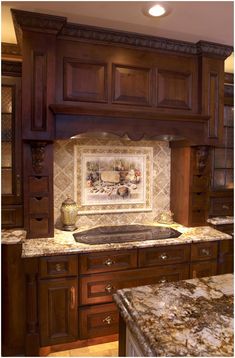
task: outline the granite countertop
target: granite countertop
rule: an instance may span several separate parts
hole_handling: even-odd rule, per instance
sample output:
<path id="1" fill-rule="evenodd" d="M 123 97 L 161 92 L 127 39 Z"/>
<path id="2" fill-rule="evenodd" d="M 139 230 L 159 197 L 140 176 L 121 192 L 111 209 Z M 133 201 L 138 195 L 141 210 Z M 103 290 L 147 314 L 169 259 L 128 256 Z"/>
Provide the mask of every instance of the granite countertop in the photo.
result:
<path id="1" fill-rule="evenodd" d="M 87 230 L 89 227 L 84 227 L 74 232 L 69 232 L 56 229 L 55 232 L 54 238 L 36 239 L 25 240 L 23 243 L 22 257 L 26 258 L 29 257 L 37 257 L 44 256 L 63 255 L 77 253 L 82 253 L 99 251 L 112 250 L 127 249 L 138 248 L 153 247 L 165 245 L 172 245 L 189 243 L 194 242 L 210 241 L 230 239 L 232 238 L 230 235 L 223 233 L 208 226 L 192 228 L 187 228 L 181 225 L 175 223 L 170 225 L 166 225 L 162 224 L 162 226 L 169 226 L 177 230 L 183 234 L 177 238 L 141 241 L 137 242 L 115 243 L 92 245 L 80 243 L 75 241 L 73 234 L 79 231 Z M 161 224 L 155 223 L 156 226 Z"/>
<path id="2" fill-rule="evenodd" d="M 222 275 L 198 279 L 185 280 L 173 283 L 150 285 L 118 290 L 113 296 L 116 303 L 130 331 L 142 350 L 144 356 L 196 356 L 200 357 L 207 356 L 233 356 L 233 274 Z"/>
<path id="3" fill-rule="evenodd" d="M 207 222 L 212 224 L 215 225 L 232 224 L 234 223 L 234 219 L 233 216 L 227 216 L 223 217 L 213 217 L 207 220 Z"/>
<path id="4" fill-rule="evenodd" d="M 25 241 L 27 232 L 25 230 L 21 229 L 5 229 L 1 230 L 1 243 L 4 244 L 17 244 L 22 242 Z"/>

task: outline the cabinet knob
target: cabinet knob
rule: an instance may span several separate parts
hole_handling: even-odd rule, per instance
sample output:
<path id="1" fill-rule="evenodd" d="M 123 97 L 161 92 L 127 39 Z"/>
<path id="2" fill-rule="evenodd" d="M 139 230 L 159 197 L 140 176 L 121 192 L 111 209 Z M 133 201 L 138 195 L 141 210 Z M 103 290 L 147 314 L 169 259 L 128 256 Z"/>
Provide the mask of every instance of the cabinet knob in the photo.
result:
<path id="1" fill-rule="evenodd" d="M 105 287 L 105 291 L 109 293 L 111 293 L 114 289 L 115 288 L 111 285 L 113 284 L 109 284 Z"/>
<path id="2" fill-rule="evenodd" d="M 113 319 L 110 315 L 108 316 L 103 319 L 103 323 L 105 323 L 109 325 L 110 325 L 113 320 Z"/>
<path id="3" fill-rule="evenodd" d="M 228 210 L 229 208 L 229 206 L 227 205 L 222 205 L 222 208 Z"/>
<path id="4" fill-rule="evenodd" d="M 202 251 L 201 251 L 204 257 L 205 256 L 209 256 L 210 254 L 210 250 L 208 249 L 204 249 L 206 248 L 202 249 Z"/>
<path id="5" fill-rule="evenodd" d="M 111 259 L 109 257 L 108 259 L 104 261 L 104 264 L 109 267 L 111 266 L 116 262 Z"/>
<path id="6" fill-rule="evenodd" d="M 166 277 L 162 277 L 158 282 L 159 283 L 164 283 L 168 282 L 167 278 Z"/>
<path id="7" fill-rule="evenodd" d="M 61 272 L 62 270 L 62 265 L 58 263 L 58 264 L 55 265 L 55 268 L 57 272 Z"/>
<path id="8" fill-rule="evenodd" d="M 168 255 L 166 253 L 163 253 L 160 255 L 160 259 L 164 260 L 168 259 Z"/>

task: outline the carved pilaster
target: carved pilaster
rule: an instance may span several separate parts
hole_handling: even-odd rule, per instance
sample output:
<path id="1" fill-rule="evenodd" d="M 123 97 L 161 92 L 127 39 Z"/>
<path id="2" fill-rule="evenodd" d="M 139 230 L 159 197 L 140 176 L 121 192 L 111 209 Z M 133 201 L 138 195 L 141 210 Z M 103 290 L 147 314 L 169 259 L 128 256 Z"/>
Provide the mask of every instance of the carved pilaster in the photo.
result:
<path id="1" fill-rule="evenodd" d="M 31 146 L 32 162 L 32 165 L 33 169 L 36 174 L 41 174 L 41 171 L 42 173 L 44 167 L 45 153 L 45 148 L 47 144 L 46 142 L 42 141 L 38 141 L 34 142 L 30 142 Z"/>
<path id="2" fill-rule="evenodd" d="M 196 152 L 196 167 L 199 172 L 203 172 L 207 165 L 209 156 L 209 146 L 197 146 L 196 148 L 195 146 Z"/>

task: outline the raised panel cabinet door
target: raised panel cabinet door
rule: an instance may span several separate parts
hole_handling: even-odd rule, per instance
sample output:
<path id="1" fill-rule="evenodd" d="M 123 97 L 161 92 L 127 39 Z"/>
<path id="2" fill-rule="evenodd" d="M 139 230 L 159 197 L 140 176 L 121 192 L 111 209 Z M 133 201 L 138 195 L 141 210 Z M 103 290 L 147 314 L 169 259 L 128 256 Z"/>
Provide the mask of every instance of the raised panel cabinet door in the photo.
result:
<path id="1" fill-rule="evenodd" d="M 136 67 L 124 65 L 118 65 L 114 64 L 113 67 L 113 82 L 112 80 L 113 103 L 128 104 L 138 105 L 143 105 L 147 106 L 151 105 L 151 87 L 150 83 L 151 73 L 151 68 L 146 68 Z"/>
<path id="2" fill-rule="evenodd" d="M 78 332 L 78 320 L 77 297 L 77 278 L 62 278 L 64 279 L 42 280 L 39 283 L 39 315 L 40 337 L 41 346 L 69 342 L 77 339 Z"/>
<path id="3" fill-rule="evenodd" d="M 64 101 L 74 101 L 97 102 L 107 102 L 107 65 L 100 63 L 86 63 L 82 62 L 78 59 L 74 59 L 64 58 L 64 77 L 63 81 L 64 95 Z"/>
<path id="4" fill-rule="evenodd" d="M 156 90 L 157 92 L 157 107 L 181 109 L 192 110 L 192 77 L 191 73 L 187 73 L 165 70 L 157 70 L 157 86 Z"/>

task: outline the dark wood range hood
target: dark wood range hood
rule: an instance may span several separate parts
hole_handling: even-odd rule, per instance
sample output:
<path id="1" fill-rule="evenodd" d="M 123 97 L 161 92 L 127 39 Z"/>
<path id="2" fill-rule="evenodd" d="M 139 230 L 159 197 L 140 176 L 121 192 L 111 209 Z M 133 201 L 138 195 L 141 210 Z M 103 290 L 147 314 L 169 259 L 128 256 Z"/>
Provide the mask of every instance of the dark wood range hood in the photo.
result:
<path id="1" fill-rule="evenodd" d="M 133 140 L 139 140 L 144 137 L 151 139 L 167 138 L 173 141 L 177 140 L 176 146 L 218 145 L 222 141 L 223 133 L 224 60 L 233 52 L 232 46 L 201 41 L 196 44 L 192 43 L 76 24 L 67 23 L 67 18 L 16 10 L 12 10 L 17 39 L 23 56 L 22 71 L 22 132 L 24 160 L 24 213 L 24 221 L 30 237 L 41 236 L 53 236 L 53 140 L 71 138 L 77 134 L 104 132 L 122 136 L 126 135 Z M 36 177 L 42 177 L 44 181 L 43 193 L 48 196 L 48 211 L 39 223 L 29 209 L 29 197 L 33 195 L 32 189 L 41 179 Z"/>

